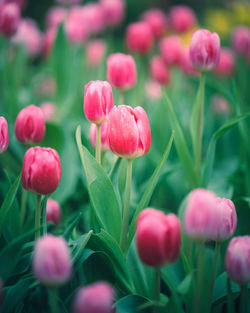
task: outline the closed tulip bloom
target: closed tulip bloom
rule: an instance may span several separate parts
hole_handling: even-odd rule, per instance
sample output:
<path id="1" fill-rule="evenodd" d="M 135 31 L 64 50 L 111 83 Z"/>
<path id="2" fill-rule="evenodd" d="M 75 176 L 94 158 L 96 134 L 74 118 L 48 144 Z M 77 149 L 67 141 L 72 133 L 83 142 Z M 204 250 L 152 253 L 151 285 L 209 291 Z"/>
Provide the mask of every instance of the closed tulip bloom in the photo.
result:
<path id="1" fill-rule="evenodd" d="M 23 163 L 21 182 L 22 181 L 23 188 L 33 193 L 45 195 L 53 193 L 55 191 L 59 184 L 61 176 L 61 169 L 60 160 L 58 154 L 54 149 L 40 147 L 32 147 L 26 151 Z"/>
<path id="2" fill-rule="evenodd" d="M 137 80 L 137 76 L 136 65 L 134 60 L 132 56 L 120 53 L 116 53 L 110 55 L 107 60 L 107 77 L 111 84 L 118 89 L 122 90 L 126 90 L 131 88 L 135 86 Z"/>
<path id="3" fill-rule="evenodd" d="M 210 240 L 214 239 L 217 234 L 218 230 L 220 226 L 220 216 L 219 211 L 217 208 L 217 199 L 216 195 L 212 192 L 205 189 L 195 189 L 189 194 L 185 211 L 184 216 L 184 228 L 186 232 L 189 237 L 203 241 L 206 240 Z"/>
<path id="4" fill-rule="evenodd" d="M 104 151 L 109 150 L 108 133 L 108 124 L 109 123 L 105 122 L 101 124 L 101 149 Z M 96 146 L 96 124 L 92 123 L 90 127 L 90 129 L 89 136 L 91 145 L 95 148 Z"/>
<path id="5" fill-rule="evenodd" d="M 250 28 L 249 28 L 245 26 L 239 26 L 233 31 L 232 40 L 232 44 L 235 51 L 239 54 L 246 56 L 250 54 Z"/>
<path id="6" fill-rule="evenodd" d="M 20 9 L 18 5 L 14 3 L 5 3 L 7 4 L 0 5 L 0 33 L 7 37 L 9 37 L 15 34 L 18 28 L 19 23 L 20 19 Z"/>
<path id="7" fill-rule="evenodd" d="M 150 73 L 152 78 L 162 85 L 166 85 L 170 83 L 170 79 L 171 79 L 169 70 L 168 69 L 161 56 L 155 56 L 151 59 L 150 64 Z"/>
<path id="8" fill-rule="evenodd" d="M 114 313 L 113 305 L 114 301 L 114 290 L 110 285 L 105 282 L 98 282 L 91 285 L 81 288 L 78 292 L 75 299 L 73 307 L 73 313 Z"/>
<path id="9" fill-rule="evenodd" d="M 91 2 L 86 5 L 81 7 L 81 10 L 83 14 L 83 18 L 84 18 L 83 22 L 85 21 L 89 27 L 90 33 L 94 33 L 94 34 L 102 32 L 105 28 L 105 20 L 103 8 L 102 9 L 101 3 L 98 2 L 98 3 Z"/>
<path id="10" fill-rule="evenodd" d="M 177 217 L 173 214 L 165 215 L 163 212 L 152 209 L 146 209 L 141 212 L 138 218 L 137 223 L 136 238 L 138 253 L 141 260 L 145 265 L 157 267 L 165 265 L 167 263 L 174 263 L 179 256 L 181 240 L 180 223 Z"/>
<path id="11" fill-rule="evenodd" d="M 7 123 L 6 119 L 2 116 L 0 116 L 0 154 L 6 151 L 8 147 L 9 141 L 8 123 Z"/>
<path id="12" fill-rule="evenodd" d="M 106 121 L 108 115 L 110 111 L 113 107 L 113 97 L 112 88 L 110 84 L 106 81 L 92 81 L 85 85 L 84 100 L 84 112 L 87 119 L 91 122 L 97 124 L 101 124 Z"/>
<path id="13" fill-rule="evenodd" d="M 208 30 L 204 29 L 201 29 L 194 32 L 191 38 L 190 46 L 189 51 L 190 62 L 193 67 L 199 71 L 204 72 L 209 71 L 217 67 L 219 61 L 220 53 L 220 39 L 217 33 L 212 33 Z"/>
<path id="14" fill-rule="evenodd" d="M 105 21 L 106 25 L 114 26 L 120 24 L 124 18 L 125 14 L 125 1 L 123 0 L 101 0 L 100 3 L 102 7 L 104 14 Z"/>
<path id="15" fill-rule="evenodd" d="M 185 32 L 191 29 L 195 26 L 196 22 L 196 19 L 194 11 L 190 8 L 186 6 L 182 5 L 178 5 L 180 6 L 174 6 L 171 10 L 170 14 L 171 24 L 174 31 L 179 32 Z"/>
<path id="16" fill-rule="evenodd" d="M 46 206 L 46 220 L 47 222 L 51 222 L 55 224 L 57 226 L 60 224 L 61 220 L 61 210 L 60 206 L 58 202 L 50 198 L 48 198 Z"/>
<path id="17" fill-rule="evenodd" d="M 152 9 L 147 11 L 143 14 L 142 19 L 143 21 L 149 24 L 149 26 L 150 26 L 155 38 L 157 38 L 161 37 L 166 29 L 167 25 L 167 20 L 166 16 L 162 10 L 158 9 Z"/>
<path id="18" fill-rule="evenodd" d="M 245 285 L 250 283 L 250 236 L 240 236 L 232 239 L 229 244 L 227 249 L 225 263 L 227 273 L 230 279 L 235 282 L 241 285 Z"/>
<path id="19" fill-rule="evenodd" d="M 65 21 L 68 13 L 66 9 L 64 7 L 56 6 L 57 7 L 52 7 L 48 12 L 46 19 L 46 23 L 48 28 L 54 27 L 58 27 L 61 23 Z"/>
<path id="20" fill-rule="evenodd" d="M 179 65 L 181 61 L 182 49 L 182 44 L 181 40 L 178 36 L 172 35 L 173 36 L 166 37 L 161 40 L 160 45 L 160 52 L 163 59 L 168 65 Z"/>
<path id="21" fill-rule="evenodd" d="M 126 32 L 126 43 L 127 47 L 130 52 L 138 54 L 143 54 L 141 55 L 147 54 L 152 50 L 154 43 L 154 38 L 153 33 L 150 26 L 145 22 L 136 22 L 129 25 Z"/>
<path id="22" fill-rule="evenodd" d="M 216 201 L 217 203 L 217 208 L 220 218 L 219 223 L 219 227 L 216 234 L 215 235 L 214 240 L 218 241 L 222 241 L 226 240 L 231 237 L 234 233 L 236 229 L 237 223 L 237 217 L 235 207 L 233 202 L 229 199 L 221 198 L 217 197 Z"/>
<path id="23" fill-rule="evenodd" d="M 36 241 L 33 258 L 32 266 L 34 275 L 39 282 L 44 285 L 50 287 L 54 287 L 62 285 L 66 283 L 70 278 L 72 270 L 72 263 L 69 249 L 68 249 L 66 241 L 62 237 L 58 237 L 51 235 L 46 235 Z"/>
<path id="24" fill-rule="evenodd" d="M 234 55 L 232 51 L 228 49 L 222 49 L 220 55 L 219 62 L 216 68 L 215 69 L 215 73 L 217 76 L 226 77 L 231 76 L 234 74 L 235 70 L 235 60 Z"/>
<path id="25" fill-rule="evenodd" d="M 86 18 L 86 13 L 84 7 L 80 7 L 76 6 L 71 9 L 65 22 L 65 31 L 69 41 L 74 44 L 75 43 L 84 43 L 87 39 L 90 33 L 90 25 L 87 19 Z"/>
<path id="26" fill-rule="evenodd" d="M 110 113 L 108 119 L 108 133 L 109 145 L 112 152 L 117 155 L 121 157 L 131 159 L 144 155 L 149 151 L 151 143 L 151 134 L 149 122 L 147 115 L 143 108 L 139 106 L 133 109 L 131 106 L 121 105 L 113 108 Z"/>
<path id="27" fill-rule="evenodd" d="M 106 55 L 107 46 L 105 41 L 100 39 L 98 40 L 93 40 L 89 42 L 88 43 L 86 47 L 86 61 L 88 66 L 91 67 L 96 67 L 102 63 L 104 59 L 105 53 Z"/>
<path id="28" fill-rule="evenodd" d="M 32 105 L 30 105 L 21 110 L 18 115 L 16 119 L 15 126 L 15 135 L 18 141 L 29 144 L 37 143 L 43 140 L 45 133 L 45 123 L 44 116 L 42 111 L 39 107 Z"/>

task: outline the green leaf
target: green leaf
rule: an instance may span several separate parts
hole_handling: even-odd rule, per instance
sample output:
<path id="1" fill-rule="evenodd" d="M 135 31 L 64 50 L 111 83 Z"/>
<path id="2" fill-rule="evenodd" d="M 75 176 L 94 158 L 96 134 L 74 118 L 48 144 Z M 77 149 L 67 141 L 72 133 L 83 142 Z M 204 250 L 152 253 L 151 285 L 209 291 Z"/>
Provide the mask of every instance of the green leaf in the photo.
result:
<path id="1" fill-rule="evenodd" d="M 135 233 L 136 225 L 136 220 L 139 214 L 149 203 L 156 186 L 160 176 L 162 168 L 166 161 L 171 149 L 174 136 L 174 131 L 172 131 L 172 134 L 166 148 L 164 153 L 158 165 L 154 171 L 153 174 L 150 179 L 147 187 L 137 208 L 135 212 L 129 228 L 128 241 L 128 248 L 131 243 L 133 239 Z"/>
<path id="2" fill-rule="evenodd" d="M 74 229 L 77 225 L 80 220 L 80 219 L 82 216 L 82 212 L 79 212 L 81 213 L 76 216 L 76 217 L 70 224 L 65 231 L 63 237 L 67 240 L 69 239 Z"/>
<path id="3" fill-rule="evenodd" d="M 110 180 L 100 164 L 99 165 L 93 156 L 92 156 L 86 148 L 82 146 L 81 137 L 81 129 L 79 125 L 76 131 L 76 138 L 79 151 L 85 176 L 87 184 L 90 200 L 95 212 L 95 214 L 101 227 L 105 229 L 118 243 L 120 240 L 120 235 L 122 222 L 121 213 L 119 205 L 114 189 Z"/>
<path id="4" fill-rule="evenodd" d="M 140 296 L 134 295 L 130 295 L 119 299 L 116 303 L 116 313 L 151 313 L 152 311 L 152 304 L 145 298 Z M 146 309 L 141 309 L 142 306 L 146 304 L 151 304 L 150 307 L 144 308 Z"/>
<path id="5" fill-rule="evenodd" d="M 87 246 L 91 249 L 95 251 L 101 251 L 105 253 L 110 259 L 113 265 L 114 270 L 117 279 L 117 283 L 121 290 L 127 292 L 132 293 L 134 288 L 132 282 L 131 278 L 128 271 L 126 263 L 125 258 L 118 244 L 105 230 L 101 230 L 100 234 L 93 234 L 90 239 Z"/>
<path id="6" fill-rule="evenodd" d="M 46 122 L 46 129 L 45 136 L 43 140 L 40 144 L 40 146 L 49 147 L 50 147 L 58 151 L 59 154 L 62 150 L 63 145 L 64 141 L 64 136 L 62 127 L 56 124 Z"/>
<path id="7" fill-rule="evenodd" d="M 164 90 L 162 90 L 162 94 L 165 101 L 164 102 L 167 110 L 167 114 L 169 118 L 169 121 L 173 130 L 175 131 L 175 139 L 174 141 L 177 152 L 183 167 L 184 171 L 189 182 L 192 188 L 197 186 L 197 178 L 195 174 L 193 161 L 192 160 L 182 129 L 178 121 L 171 102 L 167 94 Z"/>
<path id="8" fill-rule="evenodd" d="M 214 161 L 215 156 L 216 144 L 219 138 L 223 135 L 229 130 L 243 120 L 249 117 L 250 116 L 250 112 L 246 113 L 246 114 L 239 116 L 236 117 L 227 122 L 216 131 L 213 135 L 210 141 L 206 158 L 202 181 L 202 186 L 206 187 L 210 179 L 212 172 Z"/>
<path id="9" fill-rule="evenodd" d="M 178 286 L 177 288 L 177 292 L 183 295 L 189 294 L 188 293 L 189 291 L 191 286 L 192 280 L 193 279 L 192 274 L 188 274 L 182 281 Z"/>
<path id="10" fill-rule="evenodd" d="M 14 201 L 17 193 L 20 182 L 21 177 L 19 175 L 18 177 L 13 184 L 10 189 L 1 207 L 0 212 L 0 235 L 2 234 L 3 226 L 5 222 L 5 220 Z"/>
<path id="11" fill-rule="evenodd" d="M 81 236 L 76 239 L 78 240 L 72 241 L 69 243 L 73 245 L 72 258 L 73 263 L 77 262 L 77 261 L 81 255 L 81 254 L 83 250 L 86 246 L 91 236 L 93 231 L 92 230 L 88 232 L 88 233 Z"/>

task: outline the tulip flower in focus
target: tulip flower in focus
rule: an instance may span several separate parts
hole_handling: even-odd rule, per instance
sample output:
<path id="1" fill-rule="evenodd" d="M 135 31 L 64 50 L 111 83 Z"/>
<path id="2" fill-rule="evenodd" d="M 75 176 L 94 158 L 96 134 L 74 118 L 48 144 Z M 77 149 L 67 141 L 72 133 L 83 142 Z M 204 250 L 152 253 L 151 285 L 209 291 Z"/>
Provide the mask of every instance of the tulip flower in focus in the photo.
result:
<path id="1" fill-rule="evenodd" d="M 59 157 L 57 152 L 53 149 L 49 148 L 38 147 L 33 147 L 27 150 L 24 157 L 21 180 L 23 188 L 33 193 L 45 195 L 53 193 L 57 188 L 59 184 L 61 176 L 61 166 Z"/>
<path id="2" fill-rule="evenodd" d="M 106 121 L 108 115 L 113 106 L 113 97 L 112 88 L 110 84 L 106 81 L 92 81 L 85 85 L 84 100 L 84 112 L 87 119 L 91 122 L 99 125 Z"/>
<path id="3" fill-rule="evenodd" d="M 7 4 L 0 5 L 0 34 L 3 34 L 4 36 L 9 37 L 15 34 L 18 28 L 18 27 L 20 20 L 20 9 L 18 5 L 14 3 L 5 3 Z"/>
<path id="4" fill-rule="evenodd" d="M 6 119 L 2 116 L 0 116 L 0 154 L 6 151 L 8 147 L 9 141 L 8 123 L 7 123 Z"/>
<path id="5" fill-rule="evenodd" d="M 104 282 L 97 282 L 93 284 L 82 288 L 78 291 L 74 302 L 73 309 L 73 313 L 114 313 L 113 307 L 114 297 L 114 291 L 108 283 Z"/>
<path id="6" fill-rule="evenodd" d="M 111 111 L 108 118 L 108 135 L 109 145 L 112 152 L 117 155 L 121 157 L 129 159 L 133 159 L 146 154 L 149 151 L 151 143 L 151 134 L 149 122 L 148 118 L 146 113 L 142 107 L 137 107 L 133 109 L 132 107 L 124 105 L 117 106 L 119 107 L 114 107 Z"/>
<path id="7" fill-rule="evenodd" d="M 105 151 L 109 149 L 108 134 L 108 124 L 109 123 L 105 122 L 101 124 L 101 148 L 104 152 Z M 90 127 L 89 137 L 92 147 L 96 148 L 96 124 L 92 123 Z"/>
<path id="8" fill-rule="evenodd" d="M 190 44 L 189 52 L 190 62 L 193 68 L 197 70 L 202 72 L 206 72 L 212 70 L 216 68 L 218 64 L 220 55 L 220 39 L 217 33 L 212 33 L 208 30 L 204 29 L 199 29 L 193 33 Z"/>
<path id="9" fill-rule="evenodd" d="M 143 21 L 149 24 L 149 26 L 150 26 L 155 38 L 160 38 L 164 33 L 167 27 L 167 18 L 163 11 L 159 9 L 152 9 L 147 11 L 143 14 L 142 19 Z"/>
<path id="10" fill-rule="evenodd" d="M 228 49 L 222 49 L 220 55 L 219 62 L 217 66 L 214 71 L 217 76 L 224 77 L 233 76 L 233 75 L 235 71 L 235 60 L 234 55 L 232 51 Z"/>
<path id="11" fill-rule="evenodd" d="M 47 222 L 51 222 L 55 224 L 57 226 L 60 224 L 61 220 L 61 210 L 60 206 L 58 202 L 50 198 L 48 198 L 46 206 L 46 220 Z"/>
<path id="12" fill-rule="evenodd" d="M 192 9 L 188 7 L 183 5 L 178 5 L 180 6 L 175 6 L 171 9 L 170 16 L 171 24 L 174 31 L 181 33 L 181 32 L 185 32 L 193 28 L 195 28 L 194 27 L 196 23 L 196 19 L 195 14 Z"/>
<path id="13" fill-rule="evenodd" d="M 171 78 L 170 73 L 168 69 L 161 56 L 155 56 L 151 59 L 150 64 L 150 73 L 152 78 L 156 81 L 162 85 L 168 85 L 170 82 Z"/>
<path id="14" fill-rule="evenodd" d="M 30 105 L 21 110 L 18 115 L 16 119 L 15 126 L 15 135 L 18 141 L 19 141 L 26 144 L 31 144 L 40 142 L 43 140 L 45 133 L 45 121 L 43 113 L 41 109 L 42 108 L 37 107 L 33 105 Z"/>
<path id="15" fill-rule="evenodd" d="M 231 280 L 241 285 L 247 285 L 250 281 L 250 236 L 240 236 L 232 239 L 229 244 L 227 249 L 225 263 L 226 270 L 228 275 Z"/>
<path id="16" fill-rule="evenodd" d="M 51 287 L 56 287 L 65 284 L 69 279 L 71 275 L 72 269 L 72 263 L 69 249 L 68 249 L 66 241 L 61 237 L 56 237 L 52 235 L 46 235 L 36 241 L 33 258 L 32 265 L 33 271 L 36 278 L 40 283 L 46 286 Z"/>
<path id="17" fill-rule="evenodd" d="M 105 24 L 111 26 L 115 26 L 119 24 L 123 21 L 125 14 L 125 6 L 126 2 L 123 0 L 100 0 L 100 3 L 103 11 L 105 22 Z"/>
<path id="18" fill-rule="evenodd" d="M 138 253 L 140 258 L 143 263 L 149 266 L 159 267 L 165 264 L 175 262 L 179 256 L 180 251 L 181 237 L 181 232 L 180 223 L 178 219 L 174 214 L 170 214 L 166 215 L 162 212 L 154 209 L 144 209 L 140 214 L 137 221 L 136 238 Z"/>
<path id="19" fill-rule="evenodd" d="M 104 59 L 105 53 L 106 55 L 107 46 L 105 41 L 100 39 L 96 39 L 98 40 L 93 40 L 88 42 L 86 48 L 86 62 L 89 67 L 96 67 L 101 64 Z"/>
<path id="20" fill-rule="evenodd" d="M 116 53 L 110 55 L 107 60 L 107 77 L 111 84 L 118 89 L 122 90 L 126 90 L 131 88 L 135 86 L 137 80 L 137 76 L 136 65 L 134 60 L 132 56 L 120 53 Z"/>
<path id="21" fill-rule="evenodd" d="M 177 36 L 173 35 L 168 37 L 163 38 L 160 42 L 160 47 L 159 45 L 161 55 L 166 64 L 171 65 L 179 65 L 181 61 L 182 51 L 182 44 L 181 39 Z"/>
<path id="22" fill-rule="evenodd" d="M 150 26 L 145 22 L 137 22 L 129 25 L 126 32 L 126 44 L 129 51 L 136 54 L 140 54 L 142 55 L 147 54 L 152 50 L 154 43 L 154 38 L 153 33 Z"/>

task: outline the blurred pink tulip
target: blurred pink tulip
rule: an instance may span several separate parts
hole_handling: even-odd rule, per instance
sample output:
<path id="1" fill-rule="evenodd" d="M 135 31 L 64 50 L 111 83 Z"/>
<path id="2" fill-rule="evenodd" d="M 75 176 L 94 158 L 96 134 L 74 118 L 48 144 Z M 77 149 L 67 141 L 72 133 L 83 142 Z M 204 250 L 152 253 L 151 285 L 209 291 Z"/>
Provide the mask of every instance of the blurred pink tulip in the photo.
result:
<path id="1" fill-rule="evenodd" d="M 91 25 L 87 19 L 86 18 L 86 14 L 83 7 L 73 7 L 70 11 L 68 16 L 65 22 L 65 29 L 68 39 L 71 43 L 82 43 L 86 41 L 89 35 L 90 31 L 90 25 Z"/>
<path id="2" fill-rule="evenodd" d="M 156 81 L 162 85 L 166 85 L 165 86 L 169 84 L 171 79 L 170 73 L 168 69 L 161 56 L 155 56 L 151 59 L 150 64 L 150 69 L 151 77 Z"/>
<path id="3" fill-rule="evenodd" d="M 194 76 L 201 74 L 196 70 L 194 69 L 190 63 L 189 53 L 189 49 L 187 49 L 183 48 L 181 56 L 181 61 L 180 63 L 181 69 L 185 75 L 192 75 L 190 76 L 196 75 Z"/>
<path id="4" fill-rule="evenodd" d="M 50 102 L 45 102 L 41 104 L 40 107 L 44 116 L 45 121 L 51 121 L 53 118 L 55 114 L 56 110 L 56 108 L 54 104 Z"/>
<path id="5" fill-rule="evenodd" d="M 221 49 L 221 51 L 219 61 L 217 66 L 214 71 L 216 75 L 220 76 L 221 77 L 226 77 L 231 76 L 234 74 L 235 70 L 235 60 L 233 52 L 229 49 Z"/>
<path id="6" fill-rule="evenodd" d="M 102 63 L 104 59 L 105 53 L 106 55 L 107 46 L 105 41 L 100 39 L 96 39 L 88 42 L 86 48 L 86 61 L 88 66 L 91 67 L 96 67 Z"/>
<path id="7" fill-rule="evenodd" d="M 125 6 L 126 4 L 124 0 L 100 0 L 100 3 L 102 7 L 104 15 L 105 23 L 106 25 L 113 26 L 120 24 L 123 20 L 125 15 Z"/>
<path id="8" fill-rule="evenodd" d="M 46 23 L 48 28 L 54 27 L 58 27 L 61 23 L 65 21 L 68 14 L 67 10 L 65 8 L 58 6 L 54 7 L 53 7 L 48 11 L 46 19 Z"/>
<path id="9" fill-rule="evenodd" d="M 101 124 L 101 149 L 104 151 L 109 150 L 108 133 L 108 124 L 109 123 L 105 122 Z M 96 124 L 92 123 L 90 127 L 89 137 L 90 141 L 90 143 L 95 149 L 96 145 Z"/>
<path id="10" fill-rule="evenodd" d="M 226 115 L 230 113 L 230 107 L 226 99 L 219 95 L 220 94 L 215 94 L 212 98 L 212 109 L 215 114 L 221 114 Z"/>
<path id="11" fill-rule="evenodd" d="M 167 18 L 165 14 L 162 10 L 158 9 L 150 9 L 143 14 L 142 19 L 143 21 L 147 22 L 150 26 L 155 38 L 159 38 L 163 35 L 166 30 L 167 26 Z"/>
<path id="12" fill-rule="evenodd" d="M 153 80 L 148 80 L 145 85 L 145 92 L 147 97 L 152 100 L 156 100 L 161 98 L 161 85 L 157 82 Z"/>
<path id="13" fill-rule="evenodd" d="M 196 21 L 195 13 L 194 12 L 190 7 L 182 5 L 178 5 L 180 6 L 175 6 L 171 9 L 170 16 L 171 24 L 174 31 L 181 33 L 181 32 L 185 32 L 195 27 Z"/>
<path id="14" fill-rule="evenodd" d="M 160 42 L 160 52 L 163 59 L 168 65 L 179 65 L 181 61 L 182 51 L 182 44 L 181 39 L 177 36 L 173 35 L 168 37 L 163 38 Z"/>
<path id="15" fill-rule="evenodd" d="M 8 147 L 9 142 L 9 138 L 8 125 L 7 120 L 2 116 L 0 116 L 0 154 L 6 151 Z"/>
<path id="16" fill-rule="evenodd" d="M 4 36 L 9 37 L 15 34 L 18 28 L 18 27 L 20 20 L 20 9 L 18 5 L 14 3 L 5 3 L 7 4 L 0 5 L 0 34 L 3 34 Z"/>
<path id="17" fill-rule="evenodd" d="M 50 198 L 48 198 L 46 206 L 46 223 L 51 222 L 55 224 L 57 226 L 60 224 L 61 220 L 61 210 L 60 206 L 58 202 Z"/>

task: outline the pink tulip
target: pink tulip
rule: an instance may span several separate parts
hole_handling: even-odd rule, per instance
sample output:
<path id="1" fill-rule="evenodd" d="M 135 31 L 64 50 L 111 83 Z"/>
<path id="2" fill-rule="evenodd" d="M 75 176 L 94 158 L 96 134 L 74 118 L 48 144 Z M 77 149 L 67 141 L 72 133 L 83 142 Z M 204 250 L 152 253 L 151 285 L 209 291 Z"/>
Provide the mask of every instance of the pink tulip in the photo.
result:
<path id="1" fill-rule="evenodd" d="M 151 143 L 151 134 L 149 122 L 147 115 L 143 108 L 139 106 L 133 109 L 129 106 L 121 105 L 113 108 L 110 113 L 108 119 L 108 131 L 109 145 L 112 152 L 117 155 L 121 157 L 131 159 L 144 155 L 149 151 Z"/>
<path id="2" fill-rule="evenodd" d="M 37 143 L 43 140 L 45 133 L 45 122 L 43 113 L 41 109 L 40 108 L 33 105 L 30 105 L 21 110 L 18 115 L 16 119 L 15 126 L 15 135 L 18 141 L 29 144 Z"/>
<path id="3" fill-rule="evenodd" d="M 220 54 L 220 39 L 217 33 L 212 33 L 205 29 L 201 29 L 194 32 L 191 39 L 189 52 L 190 62 L 193 67 L 199 71 L 204 72 L 209 71 L 213 69 L 218 65 Z"/>
<path id="4" fill-rule="evenodd" d="M 53 149 L 49 148 L 38 147 L 32 147 L 26 151 L 24 159 L 23 164 L 21 181 L 24 189 L 34 193 L 45 195 L 53 193 L 57 188 L 59 184 L 61 176 L 61 166 L 59 157 L 57 152 Z"/>
<path id="5" fill-rule="evenodd" d="M 158 38 L 162 36 L 167 27 L 167 20 L 166 16 L 162 10 L 158 9 L 150 9 L 143 14 L 142 19 L 145 22 L 149 24 L 149 26 L 150 26 L 155 38 Z"/>
<path id="6" fill-rule="evenodd" d="M 105 41 L 100 39 L 89 41 L 86 47 L 86 62 L 89 67 L 96 67 L 101 64 L 104 59 L 105 53 L 106 55 L 107 46 Z"/>
<path id="7" fill-rule="evenodd" d="M 151 77 L 155 80 L 162 85 L 166 85 L 170 83 L 170 78 L 171 80 L 170 73 L 161 56 L 155 56 L 151 59 L 150 64 L 150 69 Z"/>
<path id="8" fill-rule="evenodd" d="M 48 198 L 46 206 L 46 220 L 47 222 L 51 222 L 55 224 L 57 226 L 60 224 L 61 220 L 61 210 L 60 206 L 58 202 L 50 198 Z"/>
<path id="9" fill-rule="evenodd" d="M 114 26 L 120 24 L 124 18 L 125 14 L 125 4 L 126 4 L 124 0 L 100 0 L 100 3 L 102 7 L 104 15 L 105 23 L 107 25 Z"/>
<path id="10" fill-rule="evenodd" d="M 6 151 L 8 147 L 9 141 L 8 123 L 7 123 L 6 119 L 2 116 L 0 116 L 0 154 Z"/>
<path id="11" fill-rule="evenodd" d="M 180 251 L 181 237 L 181 232 L 180 223 L 178 219 L 174 214 L 170 214 L 166 215 L 163 212 L 152 209 L 144 209 L 140 214 L 138 218 L 137 223 L 136 237 L 138 253 L 141 260 L 144 264 L 151 266 L 157 267 L 162 266 L 167 263 L 172 263 L 176 261 L 179 256 Z"/>
<path id="12" fill-rule="evenodd" d="M 196 19 L 194 11 L 190 8 L 186 6 L 182 5 L 178 5 L 180 6 L 175 6 L 171 9 L 170 16 L 171 24 L 174 31 L 181 33 L 181 32 L 185 32 L 191 29 L 195 26 L 196 22 Z"/>
<path id="13" fill-rule="evenodd" d="M 221 114 L 226 115 L 230 113 L 230 107 L 226 99 L 219 95 L 220 94 L 215 94 L 212 99 L 212 107 L 213 113 L 217 114 Z"/>
<path id="14" fill-rule="evenodd" d="M 112 85 L 121 90 L 126 90 L 131 88 L 135 86 L 137 79 L 137 74 L 135 62 L 132 56 L 123 54 L 121 53 L 116 53 L 110 55 L 107 60 L 107 77 L 109 81 L 110 81 Z"/>
<path id="15" fill-rule="evenodd" d="M 86 41 L 89 35 L 90 31 L 90 25 L 87 19 L 86 18 L 86 14 L 83 7 L 73 7 L 70 11 L 68 16 L 65 22 L 65 31 L 69 41 L 72 43 L 82 43 Z"/>
<path id="16" fill-rule="evenodd" d="M 126 43 L 127 47 L 130 52 L 134 53 L 143 54 L 141 55 L 148 54 L 152 49 L 154 44 L 154 40 L 153 33 L 150 26 L 145 22 L 137 22 L 129 25 L 126 32 Z"/>
<path id="17" fill-rule="evenodd" d="M 104 12 L 101 3 L 95 3 L 91 2 L 86 5 L 82 7 L 81 8 L 83 16 L 85 22 L 88 26 L 90 31 L 90 33 L 94 33 L 94 34 L 102 32 L 106 26 L 105 21 Z"/>
<path id="18" fill-rule="evenodd" d="M 205 189 L 194 189 L 190 194 L 188 198 L 184 216 L 184 228 L 186 232 L 189 237 L 203 241 L 206 240 L 212 240 L 217 236 L 218 230 L 221 225 L 220 216 L 220 212 L 217 206 L 217 199 L 216 195 L 212 192 Z"/>
<path id="19" fill-rule="evenodd" d="M 15 34 L 18 28 L 18 27 L 20 20 L 20 9 L 18 5 L 14 3 L 7 3 L 0 6 L 0 34 L 2 34 L 7 37 L 9 37 Z"/>
<path id="20" fill-rule="evenodd" d="M 233 47 L 236 52 L 241 55 L 245 57 L 250 61 L 250 28 L 249 28 L 245 26 L 239 26 L 233 31 L 232 42 Z"/>
<path id="21" fill-rule="evenodd" d="M 97 124 L 101 124 L 107 120 L 107 116 L 109 113 L 113 106 L 113 97 L 112 88 L 110 84 L 106 81 L 92 81 L 85 85 L 84 100 L 84 112 L 87 119 L 91 122 Z"/>
<path id="22" fill-rule="evenodd" d="M 54 27 L 58 27 L 61 23 L 65 21 L 68 13 L 66 9 L 62 7 L 58 6 L 54 7 L 53 7 L 48 11 L 46 19 L 46 23 L 48 28 Z"/>
<path id="23" fill-rule="evenodd" d="M 215 74 L 222 77 L 226 77 L 231 76 L 234 74 L 235 70 L 235 62 L 234 55 L 231 50 L 227 49 L 222 49 L 220 55 L 219 62 L 216 68 L 215 69 Z"/>
<path id="24" fill-rule="evenodd" d="M 41 104 L 40 107 L 43 113 L 45 121 L 51 121 L 53 118 L 55 114 L 56 108 L 54 104 L 50 102 L 45 102 Z"/>
<path id="25" fill-rule="evenodd" d="M 101 124 L 101 149 L 104 151 L 109 150 L 108 133 L 108 124 L 109 123 L 105 122 Z M 92 123 L 90 127 L 90 129 L 89 136 L 91 145 L 95 148 L 96 146 L 96 124 Z"/>
<path id="26" fill-rule="evenodd" d="M 161 85 L 157 82 L 153 80 L 148 80 L 145 85 L 145 92 L 147 97 L 152 100 L 156 100 L 161 98 Z"/>
<path id="27" fill-rule="evenodd" d="M 58 29 L 56 27 L 52 27 L 48 29 L 47 30 L 45 34 L 44 34 L 42 47 L 42 51 L 43 55 L 45 58 L 49 56 L 51 54 L 53 47 L 57 34 Z"/>
<path id="28" fill-rule="evenodd" d="M 193 68 L 191 64 L 190 65 L 189 50 L 184 48 L 183 48 L 181 57 L 181 61 L 180 63 L 181 69 L 185 75 L 195 76 L 199 75 L 199 72 Z"/>
<path id="29" fill-rule="evenodd" d="M 82 288 L 78 292 L 75 299 L 73 309 L 73 313 L 114 313 L 113 307 L 114 297 L 114 291 L 110 285 L 105 282 L 97 282 L 93 284 Z"/>
<path id="30" fill-rule="evenodd" d="M 27 0 L 0 0 L 0 5 L 2 5 L 12 3 L 18 5 L 20 9 L 21 8 L 22 9 L 26 4 Z"/>
<path id="31" fill-rule="evenodd" d="M 168 65 L 179 65 L 181 61 L 182 51 L 182 44 L 181 40 L 178 36 L 172 35 L 173 36 L 166 37 L 160 41 L 160 52 L 163 59 Z"/>
<path id="32" fill-rule="evenodd" d="M 46 235 L 40 238 L 36 242 L 34 252 L 32 265 L 34 274 L 37 280 L 46 286 L 50 287 L 54 287 L 62 285 L 66 283 L 70 278 L 72 270 L 72 263 L 70 254 L 70 250 L 68 249 L 66 241 L 61 237 L 56 237 L 52 235 Z"/>
<path id="33" fill-rule="evenodd" d="M 250 236 L 240 236 L 232 239 L 229 244 L 227 249 L 225 263 L 227 273 L 230 279 L 237 283 L 241 285 L 245 285 L 250 283 Z"/>

